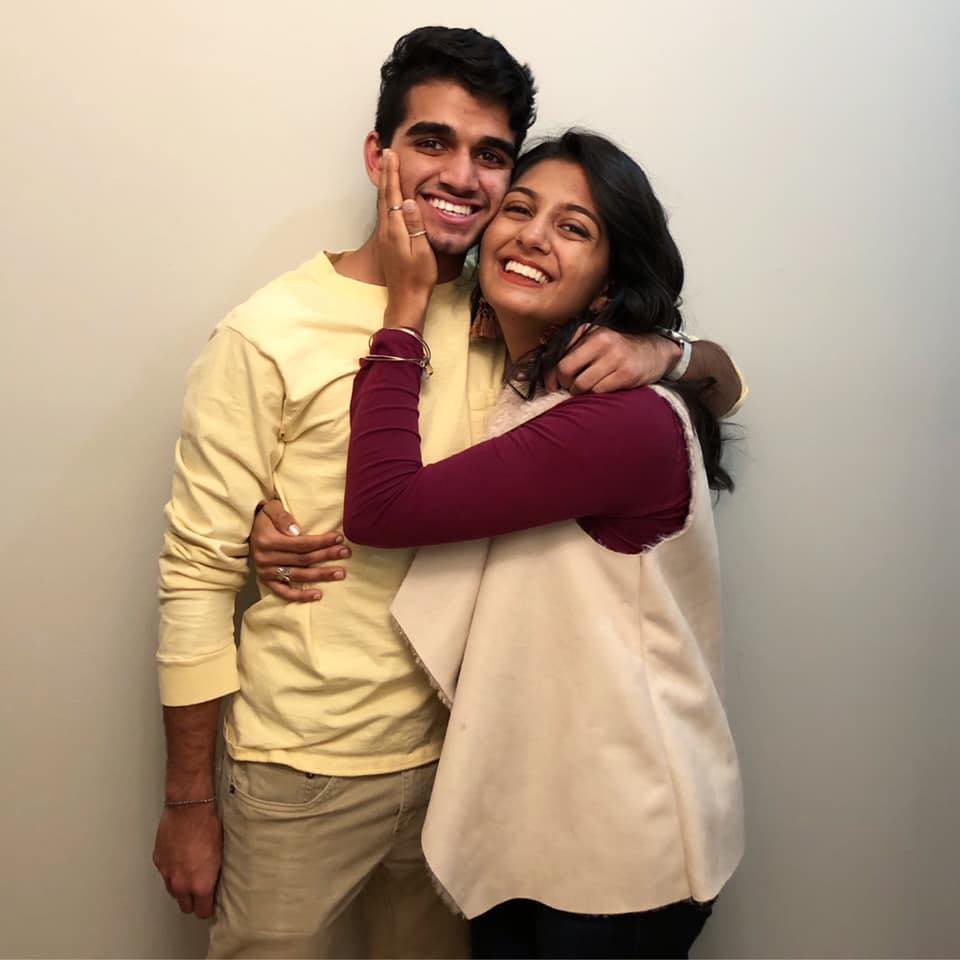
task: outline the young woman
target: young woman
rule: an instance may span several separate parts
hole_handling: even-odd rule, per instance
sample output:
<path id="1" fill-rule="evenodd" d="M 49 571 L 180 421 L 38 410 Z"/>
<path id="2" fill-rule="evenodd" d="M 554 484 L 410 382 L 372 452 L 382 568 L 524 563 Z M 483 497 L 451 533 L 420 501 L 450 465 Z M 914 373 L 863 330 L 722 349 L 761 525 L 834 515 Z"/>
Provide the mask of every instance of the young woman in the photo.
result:
<path id="1" fill-rule="evenodd" d="M 544 392 L 545 380 L 584 323 L 632 333 L 679 329 L 683 266 L 660 206 L 641 168 L 607 139 L 573 130 L 530 151 L 518 163 L 511 189 L 481 243 L 475 308 L 478 322 L 498 322 L 512 362 L 509 382 L 490 422 L 486 441 L 442 462 L 422 465 L 418 429 L 418 395 L 431 356 L 420 332 L 436 269 L 415 204 L 401 202 L 395 157 L 383 162 L 381 249 L 391 295 L 382 330 L 375 335 L 354 386 L 344 528 L 349 540 L 380 548 L 443 545 L 420 551 L 391 611 L 452 713 L 422 839 L 427 860 L 446 897 L 471 919 L 474 956 L 685 956 L 742 853 L 741 793 L 736 755 L 720 697 L 718 561 L 709 489 L 733 486 L 721 466 L 717 422 L 695 401 L 659 387 L 577 396 Z"/>

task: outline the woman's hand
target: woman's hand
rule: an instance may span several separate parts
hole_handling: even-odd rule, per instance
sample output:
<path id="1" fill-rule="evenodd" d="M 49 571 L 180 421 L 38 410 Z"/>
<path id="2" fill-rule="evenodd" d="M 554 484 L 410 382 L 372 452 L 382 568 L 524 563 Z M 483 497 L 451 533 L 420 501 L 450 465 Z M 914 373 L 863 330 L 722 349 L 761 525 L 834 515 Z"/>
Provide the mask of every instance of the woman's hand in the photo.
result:
<path id="1" fill-rule="evenodd" d="M 388 289 L 388 304 L 384 317 L 384 327 L 406 326 L 422 331 L 424 315 L 438 277 L 436 258 L 425 232 L 421 215 L 415 200 L 403 199 L 399 179 L 399 159 L 392 150 L 383 150 L 378 190 L 378 220 L 377 235 L 380 258 Z"/>
<path id="2" fill-rule="evenodd" d="M 266 503 L 256 515 L 250 539 L 252 560 L 259 579 L 273 592 L 284 599 L 298 602 L 316 600 L 322 598 L 322 591 L 313 585 L 319 582 L 339 581 L 345 579 L 346 571 L 342 566 L 327 566 L 328 561 L 345 560 L 350 557 L 351 552 L 340 532 L 335 531 L 317 536 L 302 535 L 294 517 L 286 511 L 279 500 L 271 500 Z"/>

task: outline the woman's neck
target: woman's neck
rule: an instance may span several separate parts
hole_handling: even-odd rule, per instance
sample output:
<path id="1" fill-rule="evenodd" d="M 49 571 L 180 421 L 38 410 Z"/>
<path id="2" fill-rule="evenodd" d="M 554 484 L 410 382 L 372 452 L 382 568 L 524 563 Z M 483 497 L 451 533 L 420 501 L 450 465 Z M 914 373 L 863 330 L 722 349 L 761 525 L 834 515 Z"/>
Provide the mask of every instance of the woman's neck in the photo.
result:
<path id="1" fill-rule="evenodd" d="M 518 363 L 534 351 L 541 344 L 541 330 L 532 328 L 529 320 L 498 313 L 498 321 L 511 362 Z"/>

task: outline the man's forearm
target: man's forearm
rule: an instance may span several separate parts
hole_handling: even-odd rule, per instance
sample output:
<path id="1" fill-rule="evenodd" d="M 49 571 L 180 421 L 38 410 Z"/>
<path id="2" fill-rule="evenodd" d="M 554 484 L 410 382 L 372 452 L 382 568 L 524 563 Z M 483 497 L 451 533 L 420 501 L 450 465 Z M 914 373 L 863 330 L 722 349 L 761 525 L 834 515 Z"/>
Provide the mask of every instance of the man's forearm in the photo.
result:
<path id="1" fill-rule="evenodd" d="M 709 379 L 716 381 L 701 392 L 700 397 L 709 410 L 718 418 L 725 417 L 741 397 L 742 384 L 736 368 L 725 350 L 717 344 L 709 341 L 699 340 L 692 343 L 692 353 L 688 367 L 680 382 L 685 382 Z"/>
<path id="2" fill-rule="evenodd" d="M 214 769 L 221 703 L 220 698 L 193 705 L 163 708 L 167 748 L 167 757 L 165 797 L 166 801 L 203 800 L 214 795 Z"/>

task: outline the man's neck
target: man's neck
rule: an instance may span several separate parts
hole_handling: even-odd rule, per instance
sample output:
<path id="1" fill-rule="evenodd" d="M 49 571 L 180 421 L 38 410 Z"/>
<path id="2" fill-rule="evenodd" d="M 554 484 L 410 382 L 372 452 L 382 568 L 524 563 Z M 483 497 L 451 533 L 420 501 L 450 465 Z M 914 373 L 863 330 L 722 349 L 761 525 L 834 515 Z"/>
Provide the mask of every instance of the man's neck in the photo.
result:
<path id="1" fill-rule="evenodd" d="M 382 286 L 386 284 L 385 277 L 380 259 L 376 236 L 372 235 L 356 250 L 343 254 L 334 265 L 335 271 L 342 276 L 364 283 Z M 444 283 L 456 279 L 462 271 L 465 256 L 437 255 L 438 283 Z"/>

